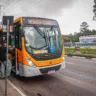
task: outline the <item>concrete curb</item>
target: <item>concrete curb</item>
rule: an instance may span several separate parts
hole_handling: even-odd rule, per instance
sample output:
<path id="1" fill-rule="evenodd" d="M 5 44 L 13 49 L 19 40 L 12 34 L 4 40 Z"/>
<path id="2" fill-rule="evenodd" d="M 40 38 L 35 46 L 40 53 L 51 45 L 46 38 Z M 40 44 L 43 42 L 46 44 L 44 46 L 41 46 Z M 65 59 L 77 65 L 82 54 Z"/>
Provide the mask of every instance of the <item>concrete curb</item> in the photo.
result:
<path id="1" fill-rule="evenodd" d="M 92 60 L 96 60 L 96 58 L 92 58 Z"/>
<path id="2" fill-rule="evenodd" d="M 71 57 L 77 58 L 81 58 L 85 59 L 85 57 L 73 56 Z"/>
<path id="3" fill-rule="evenodd" d="M 88 59 L 86 57 L 82 57 L 76 56 L 72 56 L 73 58 L 77 58 Z M 92 60 L 96 60 L 96 58 L 91 58 Z M 64 55 L 67 57 L 70 57 L 66 55 Z"/>

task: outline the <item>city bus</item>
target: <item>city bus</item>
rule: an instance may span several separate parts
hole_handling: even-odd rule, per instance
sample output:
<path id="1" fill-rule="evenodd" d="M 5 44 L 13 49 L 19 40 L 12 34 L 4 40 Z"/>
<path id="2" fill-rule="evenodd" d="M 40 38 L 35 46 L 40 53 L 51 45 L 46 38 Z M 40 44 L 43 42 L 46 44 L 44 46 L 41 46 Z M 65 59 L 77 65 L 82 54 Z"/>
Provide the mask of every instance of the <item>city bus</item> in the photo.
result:
<path id="1" fill-rule="evenodd" d="M 16 74 L 17 75 L 25 77 L 29 77 L 41 75 L 54 73 L 59 70 L 65 68 L 65 64 L 64 47 L 63 40 L 61 34 L 58 23 L 56 20 L 44 18 L 30 17 L 20 17 L 15 20 L 14 21 L 14 32 L 12 33 L 10 33 L 9 43 L 14 47 L 12 48 L 16 50 L 13 51 L 11 62 L 12 60 L 12 72 L 13 70 Z"/>

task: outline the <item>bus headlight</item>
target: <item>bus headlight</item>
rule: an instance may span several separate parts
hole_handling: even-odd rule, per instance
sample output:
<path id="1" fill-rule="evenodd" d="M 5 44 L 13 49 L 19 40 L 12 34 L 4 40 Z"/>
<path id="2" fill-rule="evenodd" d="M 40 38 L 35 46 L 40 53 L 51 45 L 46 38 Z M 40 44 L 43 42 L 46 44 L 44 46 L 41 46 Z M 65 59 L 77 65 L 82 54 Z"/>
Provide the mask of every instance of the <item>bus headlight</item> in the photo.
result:
<path id="1" fill-rule="evenodd" d="M 27 63 L 32 67 L 36 67 L 29 58 L 26 58 Z"/>

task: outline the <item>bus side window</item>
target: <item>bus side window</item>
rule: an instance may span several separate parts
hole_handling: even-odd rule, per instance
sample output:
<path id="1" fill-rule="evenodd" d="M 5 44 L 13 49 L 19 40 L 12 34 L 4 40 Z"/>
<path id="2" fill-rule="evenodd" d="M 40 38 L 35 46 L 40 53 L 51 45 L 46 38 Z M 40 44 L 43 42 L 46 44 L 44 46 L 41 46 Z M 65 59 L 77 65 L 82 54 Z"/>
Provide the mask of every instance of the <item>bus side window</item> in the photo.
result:
<path id="1" fill-rule="evenodd" d="M 21 40 L 20 31 L 20 27 L 15 25 L 14 32 L 15 30 L 15 44 L 16 48 L 22 49 L 21 48 Z"/>

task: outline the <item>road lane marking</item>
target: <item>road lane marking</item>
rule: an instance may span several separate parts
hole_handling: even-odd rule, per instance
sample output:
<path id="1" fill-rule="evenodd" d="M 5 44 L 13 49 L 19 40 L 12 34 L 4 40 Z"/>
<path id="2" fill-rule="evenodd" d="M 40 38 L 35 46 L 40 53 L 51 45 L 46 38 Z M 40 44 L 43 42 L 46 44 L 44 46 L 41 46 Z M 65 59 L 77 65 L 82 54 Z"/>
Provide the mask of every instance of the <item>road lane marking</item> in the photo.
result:
<path id="1" fill-rule="evenodd" d="M 7 80 L 10 85 L 22 96 L 26 96 L 23 92 L 16 87 L 10 80 Z"/>
<path id="2" fill-rule="evenodd" d="M 65 82 L 69 82 L 68 83 L 81 88 L 92 92 L 92 93 L 96 93 L 96 86 L 93 85 L 93 87 L 91 84 L 84 82 L 81 81 L 67 76 L 65 76 L 61 74 L 57 73 L 56 75 L 51 75 L 54 76 L 56 78 L 57 78 Z"/>
<path id="3" fill-rule="evenodd" d="M 83 77 L 87 79 L 95 80 L 96 82 L 96 78 L 94 78 L 90 76 L 82 74 L 75 72 L 69 70 L 65 71 L 72 74 L 82 77 Z"/>
<path id="4" fill-rule="evenodd" d="M 70 64 L 74 64 L 76 63 L 70 62 L 66 62 L 65 63 Z"/>

